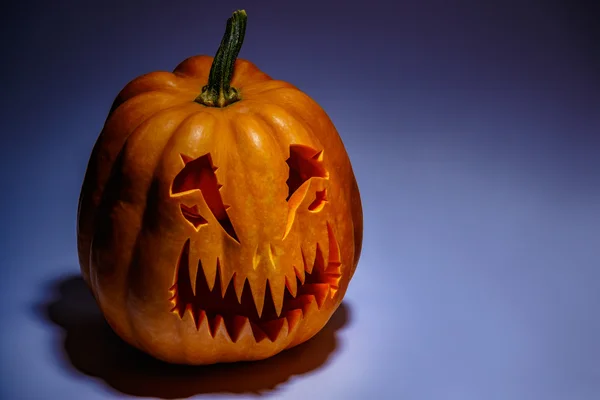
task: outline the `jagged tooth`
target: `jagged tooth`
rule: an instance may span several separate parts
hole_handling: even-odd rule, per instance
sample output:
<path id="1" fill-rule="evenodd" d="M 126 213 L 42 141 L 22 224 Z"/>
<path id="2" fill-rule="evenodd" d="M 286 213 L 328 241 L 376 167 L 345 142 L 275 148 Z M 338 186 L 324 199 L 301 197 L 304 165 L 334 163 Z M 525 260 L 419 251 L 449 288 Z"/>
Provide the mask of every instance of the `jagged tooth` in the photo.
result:
<path id="1" fill-rule="evenodd" d="M 223 266 L 222 261 L 218 260 L 218 268 L 220 271 L 221 296 L 223 298 L 225 297 L 226 291 L 235 275 L 235 272 L 229 270 Z"/>
<path id="2" fill-rule="evenodd" d="M 299 298 L 303 303 L 302 309 L 304 317 L 308 316 L 309 315 L 316 310 L 318 310 L 318 305 L 315 296 L 310 294 L 306 294 L 308 295 L 303 295 L 299 296 Z"/>
<path id="3" fill-rule="evenodd" d="M 335 236 L 332 225 L 327 221 L 327 228 L 329 247 L 327 270 L 339 270 L 341 266 L 341 254 L 338 241 Z"/>
<path id="4" fill-rule="evenodd" d="M 302 256 L 304 265 L 302 267 L 306 271 L 310 273 L 314 264 L 316 254 L 317 250 L 317 244 L 309 244 L 307 245 L 303 245 L 302 250 Z"/>
<path id="5" fill-rule="evenodd" d="M 218 291 L 222 292 L 221 293 L 221 297 L 224 297 L 223 291 L 223 287 L 225 284 L 223 281 L 223 274 L 220 260 L 217 256 L 216 265 L 216 275 L 214 284 L 213 282 L 213 287 L 211 288 L 211 292 Z"/>
<path id="6" fill-rule="evenodd" d="M 329 262 L 327 266 L 326 271 L 328 275 L 337 275 L 335 276 L 341 277 L 341 263 L 337 262 Z"/>
<path id="7" fill-rule="evenodd" d="M 186 313 L 189 314 L 193 322 L 194 321 L 195 321 L 193 309 L 192 304 L 186 304 L 185 308 L 183 311 L 184 316 Z"/>
<path id="8" fill-rule="evenodd" d="M 246 277 L 241 274 L 240 274 L 235 273 L 233 277 L 233 284 L 237 299 L 240 304 L 242 303 L 242 297 L 244 286 L 246 281 Z"/>
<path id="9" fill-rule="evenodd" d="M 203 271 L 206 282 L 210 291 L 213 291 L 217 277 L 217 273 L 218 257 L 205 257 L 200 260 L 198 265 L 202 267 L 202 271 Z"/>
<path id="10" fill-rule="evenodd" d="M 318 265 L 318 270 L 324 272 L 328 267 L 329 247 L 327 246 L 321 246 L 322 256 L 322 260 L 319 260 L 320 262 L 322 261 L 322 264 Z"/>
<path id="11" fill-rule="evenodd" d="M 314 273 L 316 267 L 316 271 L 324 272 L 327 267 L 327 258 L 329 255 L 329 248 L 326 246 L 322 246 L 321 244 L 317 244 L 317 253 L 315 257 L 315 262 L 313 266 L 313 271 Z"/>
<path id="12" fill-rule="evenodd" d="M 292 252 L 290 259 L 286 261 L 287 266 L 288 265 L 295 266 L 302 269 L 303 271 L 304 265 L 304 255 L 301 246 L 298 246 L 297 250 Z"/>
<path id="13" fill-rule="evenodd" d="M 285 318 L 280 318 L 278 319 L 260 323 L 260 327 L 262 331 L 266 334 L 269 339 L 273 342 L 277 341 L 280 335 L 287 336 L 288 330 L 288 326 Z"/>
<path id="14" fill-rule="evenodd" d="M 285 276 L 280 278 L 270 278 L 269 281 L 270 290 L 277 317 L 279 317 L 281 314 L 283 306 L 285 290 L 286 286 L 286 280 Z"/>
<path id="15" fill-rule="evenodd" d="M 297 294 L 297 290 L 298 288 L 296 275 L 295 272 L 292 276 L 286 275 L 285 278 L 285 285 L 287 289 L 287 290 L 291 295 L 291 296 L 295 298 Z"/>
<path id="16" fill-rule="evenodd" d="M 199 330 L 203 322 L 208 323 L 208 319 L 204 310 L 199 310 L 199 311 L 195 317 L 195 321 L 196 329 Z M 208 329 L 210 328 L 209 326 Z"/>
<path id="17" fill-rule="evenodd" d="M 339 282 L 341 278 L 341 274 L 337 273 L 326 273 L 323 280 L 327 283 L 332 287 L 338 288 Z"/>
<path id="18" fill-rule="evenodd" d="M 252 333 L 254 337 L 256 342 L 258 343 L 267 338 L 267 334 L 256 324 L 252 322 L 250 322 Z"/>
<path id="19" fill-rule="evenodd" d="M 305 282 L 306 274 L 304 267 L 304 263 L 299 266 L 294 266 L 294 270 L 296 278 L 299 279 L 302 284 Z"/>
<path id="20" fill-rule="evenodd" d="M 212 336 L 209 320 L 204 310 L 200 310 L 199 314 L 198 315 L 198 319 L 195 321 L 196 325 L 196 329 L 199 331 L 204 330 L 204 331 Z"/>
<path id="21" fill-rule="evenodd" d="M 315 271 L 315 267 L 317 271 L 322 271 L 324 268 L 324 262 L 323 253 L 320 245 L 317 242 L 316 249 L 315 258 L 313 264 L 309 264 L 309 266 L 310 270 L 306 270 L 311 274 Z"/>
<path id="22" fill-rule="evenodd" d="M 170 310 L 170 312 L 174 313 L 181 317 L 177 304 L 175 304 Z"/>
<path id="23" fill-rule="evenodd" d="M 306 293 L 307 294 L 299 294 L 295 299 L 291 299 L 288 303 L 289 309 L 293 310 L 298 309 L 303 311 L 304 315 L 306 315 L 306 311 L 307 307 L 310 303 L 314 303 L 317 308 L 317 304 L 315 295 Z"/>
<path id="24" fill-rule="evenodd" d="M 279 319 L 278 318 L 278 322 L 280 319 L 282 322 L 282 327 L 280 330 L 279 337 L 282 338 L 286 337 L 290 334 L 289 325 L 287 318 L 283 317 Z"/>
<path id="25" fill-rule="evenodd" d="M 253 335 L 252 330 L 249 319 L 245 317 L 237 315 L 224 320 L 227 331 L 229 336 L 234 343 L 238 341 L 240 338 L 245 337 L 249 335 Z"/>
<path id="26" fill-rule="evenodd" d="M 176 284 L 169 289 L 171 296 L 168 300 L 171 301 L 176 301 L 177 295 Z"/>
<path id="27" fill-rule="evenodd" d="M 309 294 L 314 296 L 317 303 L 319 309 L 321 309 L 329 293 L 330 288 L 329 284 L 325 283 L 319 283 L 315 284 L 306 284 L 301 287 L 301 294 Z"/>
<path id="28" fill-rule="evenodd" d="M 296 327 L 297 327 L 299 322 L 301 321 L 303 317 L 303 313 L 301 309 L 293 309 L 295 310 L 291 310 L 286 313 L 286 319 L 288 323 L 288 333 L 289 333 L 293 332 Z"/>
<path id="29" fill-rule="evenodd" d="M 195 327 L 197 328 L 199 325 L 200 317 L 200 313 L 203 311 L 194 306 L 193 308 L 192 304 L 189 304 L 189 313 L 191 316 L 191 318 Z"/>
<path id="30" fill-rule="evenodd" d="M 252 294 L 252 295 L 259 318 L 262 314 L 264 303 L 265 298 L 266 286 L 267 282 L 263 280 L 264 281 L 258 281 L 255 279 L 249 279 L 249 284 Z"/>
<path id="31" fill-rule="evenodd" d="M 197 291 L 198 274 L 203 274 L 202 267 L 200 260 L 196 265 L 196 268 L 189 268 L 189 283 L 193 294 L 196 295 Z"/>
<path id="32" fill-rule="evenodd" d="M 225 340 L 232 341 L 228 333 L 223 317 L 220 315 L 216 315 L 210 322 L 210 332 L 212 337 L 215 338 L 219 335 L 227 339 Z"/>
<path id="33" fill-rule="evenodd" d="M 175 288 L 182 277 L 185 280 L 186 284 L 190 286 L 193 294 L 195 294 L 196 286 L 196 276 L 198 271 L 197 256 L 195 246 L 191 246 L 191 240 L 187 239 L 183 247 L 178 264 L 177 273 L 178 276 L 175 278 L 175 282 L 172 288 Z"/>
<path id="34" fill-rule="evenodd" d="M 318 245 L 319 253 L 318 251 L 315 260 L 315 267 L 320 271 L 324 272 L 327 268 L 329 260 L 329 242 L 322 241 Z"/>

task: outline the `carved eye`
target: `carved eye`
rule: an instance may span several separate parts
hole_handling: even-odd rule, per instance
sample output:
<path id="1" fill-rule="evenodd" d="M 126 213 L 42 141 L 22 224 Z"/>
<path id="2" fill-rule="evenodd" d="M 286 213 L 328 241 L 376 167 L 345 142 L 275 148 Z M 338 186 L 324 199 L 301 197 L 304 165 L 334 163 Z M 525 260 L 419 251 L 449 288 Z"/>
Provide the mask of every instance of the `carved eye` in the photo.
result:
<path id="1" fill-rule="evenodd" d="M 205 218 L 200 215 L 197 205 L 195 205 L 192 207 L 188 207 L 182 203 L 180 206 L 183 217 L 191 224 L 192 224 L 197 231 L 199 230 L 200 226 L 208 224 L 208 222 Z"/>
<path id="2" fill-rule="evenodd" d="M 310 212 L 316 212 L 314 213 L 321 211 L 325 205 L 327 201 L 327 196 L 326 189 L 321 190 L 323 191 L 316 191 L 315 198 L 308 208 Z"/>
<path id="3" fill-rule="evenodd" d="M 307 146 L 294 144 L 290 146 L 290 156 L 286 161 L 289 168 L 289 176 L 286 182 L 288 189 L 288 194 L 287 198 L 288 206 L 288 215 L 285 232 L 282 239 L 285 239 L 290 232 L 298 208 L 307 194 L 308 185 L 304 185 L 309 179 L 317 177 L 322 178 L 329 178 L 329 172 L 324 168 L 323 161 L 323 151 L 319 151 Z M 315 198 L 309 206 L 308 210 L 315 213 L 322 210 L 327 200 L 327 196 L 326 189 L 316 192 Z"/>
<path id="4" fill-rule="evenodd" d="M 219 190 L 222 186 L 217 180 L 215 172 L 218 168 L 213 165 L 211 155 L 208 153 L 200 157 L 193 159 L 181 153 L 181 157 L 185 165 L 175 178 L 172 185 L 172 194 L 180 194 L 194 190 L 200 190 L 205 201 L 211 212 L 227 234 L 239 244 L 239 241 L 234 229 L 233 225 L 226 211 L 230 206 L 224 204 Z M 189 207 L 182 205 L 181 208 L 183 217 L 194 226 L 198 230 L 201 225 L 208 223 L 206 219 L 199 214 L 197 206 Z"/>
<path id="5" fill-rule="evenodd" d="M 323 152 L 303 145 L 294 144 L 290 146 L 290 156 L 286 161 L 289 167 L 289 176 L 286 183 L 289 191 L 287 199 L 288 203 L 292 197 L 303 184 L 311 178 L 315 177 L 328 178 L 329 174 L 325 169 L 323 165 Z M 324 200 L 327 197 L 324 190 L 321 196 Z M 318 203 L 315 207 L 317 209 Z"/>

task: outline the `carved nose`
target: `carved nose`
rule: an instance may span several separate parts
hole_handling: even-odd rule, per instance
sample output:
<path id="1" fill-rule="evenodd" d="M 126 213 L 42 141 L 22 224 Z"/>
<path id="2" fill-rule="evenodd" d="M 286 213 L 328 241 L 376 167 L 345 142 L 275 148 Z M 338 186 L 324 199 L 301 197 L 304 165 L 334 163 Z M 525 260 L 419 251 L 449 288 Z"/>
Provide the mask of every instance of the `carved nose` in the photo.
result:
<path id="1" fill-rule="evenodd" d="M 262 245 L 258 244 L 256 252 L 253 258 L 253 269 L 255 270 L 262 264 L 267 269 L 277 269 L 278 265 L 277 260 L 282 251 L 281 247 L 275 246 L 271 241 Z"/>

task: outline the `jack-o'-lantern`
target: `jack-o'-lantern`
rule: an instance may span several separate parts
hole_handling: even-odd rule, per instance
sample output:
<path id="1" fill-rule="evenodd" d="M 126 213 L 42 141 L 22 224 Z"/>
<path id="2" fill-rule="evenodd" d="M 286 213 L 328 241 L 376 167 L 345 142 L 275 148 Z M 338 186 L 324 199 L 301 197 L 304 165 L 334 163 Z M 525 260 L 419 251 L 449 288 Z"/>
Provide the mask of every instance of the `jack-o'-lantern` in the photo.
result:
<path id="1" fill-rule="evenodd" d="M 314 100 L 289 83 L 270 78 L 251 63 L 237 58 L 245 32 L 246 12 L 237 10 L 228 21 L 226 32 L 215 57 L 194 56 L 180 63 L 173 72 L 152 72 L 130 81 L 117 97 L 92 152 L 81 192 L 78 214 L 78 249 L 82 274 L 108 323 L 125 341 L 159 359 L 174 363 L 199 364 L 264 359 L 308 340 L 321 330 L 340 304 L 358 263 L 362 240 L 362 210 L 358 188 L 347 152 L 332 122 Z"/>

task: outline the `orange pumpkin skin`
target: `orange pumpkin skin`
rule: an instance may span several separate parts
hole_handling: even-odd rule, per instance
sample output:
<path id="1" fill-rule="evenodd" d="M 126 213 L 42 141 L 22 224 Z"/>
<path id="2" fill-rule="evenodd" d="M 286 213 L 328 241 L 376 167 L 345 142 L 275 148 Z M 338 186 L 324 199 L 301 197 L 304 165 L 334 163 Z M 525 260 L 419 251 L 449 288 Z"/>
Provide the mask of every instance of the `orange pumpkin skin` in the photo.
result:
<path id="1" fill-rule="evenodd" d="M 157 358 L 171 363 L 200 364 L 264 359 L 310 339 L 322 329 L 341 302 L 358 263 L 362 241 L 362 213 L 360 195 L 348 155 L 332 121 L 314 101 L 291 84 L 270 78 L 247 60 L 236 60 L 231 85 L 239 90 L 240 100 L 223 107 L 209 107 L 194 101 L 208 78 L 213 56 L 194 56 L 180 63 L 173 72 L 152 72 L 131 81 L 118 95 L 93 150 L 81 192 L 78 214 L 78 251 L 82 274 L 111 328 L 127 342 Z"/>

